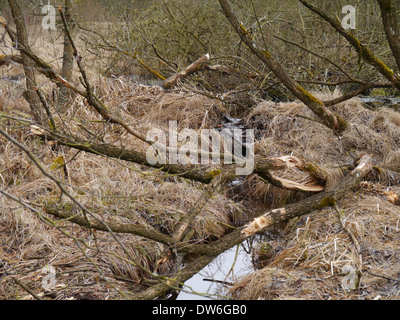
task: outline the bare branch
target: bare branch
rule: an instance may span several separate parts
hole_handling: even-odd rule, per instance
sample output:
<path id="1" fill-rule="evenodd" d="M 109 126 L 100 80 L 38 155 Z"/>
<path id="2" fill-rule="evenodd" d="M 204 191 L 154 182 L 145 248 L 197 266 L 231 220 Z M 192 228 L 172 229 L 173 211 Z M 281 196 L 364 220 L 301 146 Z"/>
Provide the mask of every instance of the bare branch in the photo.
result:
<path id="1" fill-rule="evenodd" d="M 105 221 L 101 221 L 91 218 L 87 219 L 83 216 L 75 212 L 69 211 L 66 207 L 59 204 L 49 202 L 44 204 L 44 208 L 45 212 L 61 219 L 66 219 L 83 227 L 95 229 L 95 230 L 110 231 L 117 233 L 133 234 L 139 236 L 164 244 L 168 246 L 172 246 L 177 244 L 173 238 L 159 232 L 155 229 L 149 226 L 145 226 L 134 223 L 121 222 L 117 217 L 110 217 Z"/>
<path id="2" fill-rule="evenodd" d="M 304 103 L 308 107 L 320 118 L 327 127 L 339 132 L 346 130 L 347 125 L 346 121 L 337 115 L 334 114 L 324 106 L 323 102 L 318 99 L 308 92 L 291 78 L 275 58 L 271 54 L 267 49 L 260 49 L 241 22 L 239 22 L 236 16 L 233 12 L 227 0 L 219 0 L 222 9 L 224 14 L 240 37 L 250 50 L 254 54 L 272 71 L 288 90 L 290 90 L 294 96 Z"/>
<path id="3" fill-rule="evenodd" d="M 344 29 L 339 21 L 331 17 L 321 9 L 312 4 L 305 0 L 299 0 L 303 5 L 309 9 L 317 14 L 326 21 L 341 35 L 355 48 L 361 58 L 366 62 L 371 65 L 387 79 L 398 89 L 400 90 L 400 76 L 397 75 L 390 69 L 379 59 L 363 44 L 353 35 L 349 32 Z"/>

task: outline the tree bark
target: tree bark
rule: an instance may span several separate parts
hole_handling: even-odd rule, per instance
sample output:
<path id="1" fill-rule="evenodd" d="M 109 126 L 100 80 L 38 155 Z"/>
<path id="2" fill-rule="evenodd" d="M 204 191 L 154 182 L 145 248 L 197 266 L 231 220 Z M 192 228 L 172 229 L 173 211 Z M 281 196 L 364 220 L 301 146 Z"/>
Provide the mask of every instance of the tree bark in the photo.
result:
<path id="1" fill-rule="evenodd" d="M 390 47 L 398 68 L 400 71 L 400 38 L 399 27 L 397 22 L 396 13 L 392 0 L 377 0 L 380 7 L 381 15 L 385 33 Z"/>
<path id="2" fill-rule="evenodd" d="M 109 217 L 102 223 L 98 220 L 88 217 L 87 218 L 82 215 L 78 215 L 66 206 L 63 206 L 57 203 L 52 202 L 48 202 L 43 205 L 45 212 L 60 219 L 66 219 L 81 226 L 98 230 L 108 231 L 105 225 L 106 224 L 112 232 L 117 233 L 132 234 L 156 241 L 165 245 L 170 246 L 176 245 L 176 241 L 171 237 L 161 233 L 149 226 L 143 226 L 136 223 L 123 223 L 116 217 Z M 103 219 L 100 216 L 99 219 Z"/>
<path id="3" fill-rule="evenodd" d="M 329 206 L 333 206 L 350 192 L 354 188 L 358 186 L 361 181 L 372 169 L 372 158 L 366 154 L 361 159 L 357 167 L 352 171 L 331 191 L 327 191 L 317 194 L 305 199 L 278 209 L 270 210 L 260 217 L 265 217 L 261 222 L 267 222 L 262 224 L 256 221 L 256 223 L 259 227 L 256 232 L 258 232 L 273 224 L 282 222 L 317 211 Z M 249 236 L 254 232 L 243 231 L 251 224 L 238 229 L 211 244 L 200 244 L 185 249 L 185 252 L 195 254 L 211 254 L 212 252 L 221 253 L 227 250 L 233 246 L 244 241 Z"/>
<path id="4" fill-rule="evenodd" d="M 26 90 L 24 94 L 25 99 L 29 102 L 31 110 L 32 115 L 35 121 L 41 124 L 44 123 L 45 118 L 38 98 L 36 94 L 36 81 L 34 64 L 31 60 L 26 54 L 22 53 L 22 60 L 26 77 Z M 9 5 L 12 15 L 14 21 L 16 26 L 17 32 L 14 42 L 17 49 L 21 45 L 24 47 L 29 49 L 29 41 L 23 14 L 20 6 L 17 0 L 8 0 Z"/>
<path id="5" fill-rule="evenodd" d="M 61 76 L 67 81 L 71 83 L 73 75 L 74 59 L 74 50 L 72 44 L 70 40 L 67 32 L 64 27 L 63 34 L 64 32 L 64 44 L 63 59 Z M 72 95 L 72 91 L 69 88 L 62 84 L 60 84 L 58 101 L 57 104 L 57 108 L 60 113 L 64 113 L 67 111 L 69 102 Z M 65 0 L 65 9 L 64 13 L 66 22 L 70 31 L 72 31 L 73 27 L 73 22 L 72 15 L 73 5 L 72 0 Z"/>

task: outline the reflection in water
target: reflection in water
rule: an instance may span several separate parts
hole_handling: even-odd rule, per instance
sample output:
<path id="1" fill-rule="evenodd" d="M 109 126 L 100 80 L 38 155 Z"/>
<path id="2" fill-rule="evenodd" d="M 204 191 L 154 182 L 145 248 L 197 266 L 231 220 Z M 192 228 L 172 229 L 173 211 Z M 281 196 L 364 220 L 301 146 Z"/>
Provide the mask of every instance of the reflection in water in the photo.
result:
<path id="1" fill-rule="evenodd" d="M 362 96 L 357 97 L 359 98 L 360 102 L 367 103 L 380 103 L 390 105 L 396 105 L 400 104 L 400 98 L 396 97 L 380 97 Z"/>
<path id="2" fill-rule="evenodd" d="M 224 284 L 215 282 L 205 281 L 202 279 L 216 280 L 224 282 L 236 282 L 238 278 L 254 271 L 251 259 L 251 254 L 247 253 L 242 244 L 241 246 L 236 246 L 225 252 L 215 259 L 211 263 L 185 283 L 184 291 L 179 294 L 177 300 L 193 300 L 224 299 Z M 192 289 L 195 293 L 191 293 Z"/>

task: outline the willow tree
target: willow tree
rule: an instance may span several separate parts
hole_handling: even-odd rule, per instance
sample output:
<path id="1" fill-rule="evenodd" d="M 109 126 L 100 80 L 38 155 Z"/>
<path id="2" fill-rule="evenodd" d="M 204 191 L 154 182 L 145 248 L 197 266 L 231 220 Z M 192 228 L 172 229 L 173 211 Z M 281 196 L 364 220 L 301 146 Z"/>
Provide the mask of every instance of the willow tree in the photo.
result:
<path id="1" fill-rule="evenodd" d="M 25 99 L 27 100 L 30 106 L 31 112 L 34 119 L 39 123 L 43 123 L 45 118 L 43 109 L 39 99 L 36 93 L 36 80 L 34 62 L 26 55 L 23 53 L 21 54 L 23 67 L 26 77 L 26 90 L 24 94 Z M 16 28 L 16 32 L 12 32 L 9 28 L 6 29 L 11 39 L 16 47 L 17 49 L 21 46 L 28 48 L 30 47 L 28 33 L 26 27 L 24 18 L 25 16 L 22 11 L 21 7 L 17 0 L 8 0 L 8 2 Z"/>

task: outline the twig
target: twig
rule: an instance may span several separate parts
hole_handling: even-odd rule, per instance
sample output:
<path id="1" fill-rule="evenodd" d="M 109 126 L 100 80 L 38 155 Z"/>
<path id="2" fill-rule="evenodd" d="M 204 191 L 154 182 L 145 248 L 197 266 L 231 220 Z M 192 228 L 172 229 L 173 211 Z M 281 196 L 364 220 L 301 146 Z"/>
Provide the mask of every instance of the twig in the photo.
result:
<path id="1" fill-rule="evenodd" d="M 397 282 L 400 283 L 400 280 L 395 279 L 385 276 L 373 273 L 365 269 L 361 271 L 364 272 L 365 272 L 373 276 L 379 277 L 385 279 L 389 281 Z"/>
<path id="2" fill-rule="evenodd" d="M 228 277 L 232 273 L 233 276 L 234 268 L 234 267 L 237 261 L 239 254 L 240 245 L 239 243 L 236 247 L 236 250 L 234 260 L 229 271 L 225 277 L 224 283 Z"/>
<path id="3" fill-rule="evenodd" d="M 366 83 L 359 87 L 359 88 L 352 91 L 337 98 L 332 99 L 327 101 L 323 101 L 324 105 L 328 107 L 328 106 L 332 106 L 342 102 L 350 99 L 361 94 L 365 91 L 369 89 L 376 88 L 389 88 L 394 86 L 390 83 Z"/>
<path id="4" fill-rule="evenodd" d="M 273 37 L 278 39 L 286 43 L 296 46 L 301 49 L 308 52 L 313 55 L 317 57 L 326 61 L 334 66 L 342 72 L 347 78 L 353 82 L 364 84 L 365 84 L 365 81 L 357 79 L 352 76 L 342 67 L 330 59 L 311 50 L 301 45 L 283 38 L 277 35 L 273 35 Z"/>
<path id="5" fill-rule="evenodd" d="M 343 28 L 339 20 L 333 18 L 321 9 L 316 6 L 312 3 L 306 0 L 299 0 L 304 6 L 315 13 L 328 23 L 343 37 L 354 47 L 357 52 L 359 56 L 359 60 L 363 60 L 367 63 L 371 65 L 380 73 L 386 78 L 398 89 L 400 89 L 400 77 L 391 69 L 384 63 L 373 54 L 367 46 L 361 43 L 359 39 Z"/>
<path id="6" fill-rule="evenodd" d="M 109 49 L 115 50 L 137 61 L 141 67 L 145 69 L 151 73 L 160 80 L 165 80 L 166 78 L 158 72 L 152 68 L 139 58 L 137 50 L 133 53 L 130 52 L 121 48 L 117 45 L 112 44 L 105 39 L 105 37 L 99 33 L 90 29 L 88 29 L 82 26 L 77 23 L 80 29 L 90 32 L 100 37 L 101 39 L 105 44 L 106 45 L 96 45 L 99 47 L 105 50 L 111 50 Z M 157 49 L 156 49 L 153 44 L 153 48 L 156 52 L 157 56 L 162 60 L 163 60 L 157 53 Z"/>
<path id="7" fill-rule="evenodd" d="M 224 171 L 220 170 L 216 176 L 212 179 L 209 185 L 207 185 L 205 189 L 202 193 L 199 198 L 193 206 L 191 210 L 186 217 L 183 218 L 181 225 L 174 233 L 174 238 L 178 241 L 191 240 L 185 238 L 188 233 L 190 229 L 190 224 L 201 212 L 205 206 L 215 193 L 219 191 L 226 185 L 227 181 L 231 175 L 229 168 Z"/>
<path id="8" fill-rule="evenodd" d="M 36 88 L 36 92 L 41 102 L 45 109 L 47 115 L 49 119 L 51 126 L 53 130 L 56 130 L 56 125 L 54 119 L 47 103 L 41 92 L 37 86 Z"/>
<path id="9" fill-rule="evenodd" d="M 112 237 L 120 246 L 128 257 L 133 261 L 135 260 L 127 249 L 122 243 L 107 223 L 101 218 L 97 215 L 87 209 L 74 197 L 63 187 L 62 182 L 55 177 L 51 174 L 47 172 L 32 153 L 26 148 L 12 137 L 2 130 L 0 128 L 0 134 L 22 150 L 33 162 L 36 166 L 43 174 L 45 176 L 51 180 L 56 183 L 62 194 L 64 194 L 76 204 L 80 208 L 82 212 L 84 221 L 87 223 L 87 227 L 92 234 L 94 234 L 92 231 L 92 225 L 90 221 L 88 216 L 90 216 L 102 226 Z"/>
<path id="10" fill-rule="evenodd" d="M 121 291 L 116 287 L 109 281 L 104 273 L 94 261 L 88 255 L 86 251 L 80 245 L 77 237 L 71 234 L 64 230 L 64 228 L 60 228 L 54 221 L 45 216 L 40 212 L 28 204 L 13 195 L 6 192 L 0 189 L 0 193 L 15 201 L 31 211 L 37 215 L 39 219 L 48 225 L 56 228 L 62 233 L 73 240 L 79 249 L 82 253 L 88 260 L 96 268 L 99 273 L 108 284 L 119 292 L 122 296 L 127 297 L 125 293 Z"/>
<path id="11" fill-rule="evenodd" d="M 344 230 L 350 237 L 356 249 L 356 251 L 358 255 L 359 261 L 359 265 L 358 269 L 361 270 L 362 270 L 362 263 L 363 265 L 362 258 L 361 249 L 358 241 L 354 234 L 350 229 L 346 227 L 345 223 L 342 218 L 343 214 L 343 211 L 340 211 L 339 207 L 338 206 L 336 202 L 334 206 L 336 213 L 337 211 L 339 221 L 341 225 Z"/>
<path id="12" fill-rule="evenodd" d="M 235 284 L 230 282 L 218 280 L 205 278 L 204 277 L 203 281 L 216 283 L 223 284 L 228 286 L 232 286 Z"/>
<path id="13" fill-rule="evenodd" d="M 37 300 L 44 300 L 40 297 L 35 293 L 28 287 L 25 284 L 15 277 L 12 277 L 13 280 L 27 292 L 31 295 Z"/>

